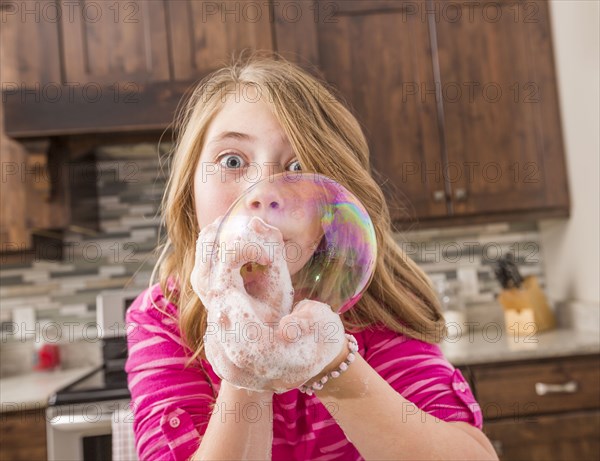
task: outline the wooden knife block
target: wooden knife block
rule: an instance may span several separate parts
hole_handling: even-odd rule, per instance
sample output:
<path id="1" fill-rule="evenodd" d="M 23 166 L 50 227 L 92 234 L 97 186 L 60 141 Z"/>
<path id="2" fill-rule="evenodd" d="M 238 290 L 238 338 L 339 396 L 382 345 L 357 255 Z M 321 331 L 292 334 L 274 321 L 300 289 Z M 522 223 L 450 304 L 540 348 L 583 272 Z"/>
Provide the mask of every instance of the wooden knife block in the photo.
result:
<path id="1" fill-rule="evenodd" d="M 521 287 L 503 290 L 499 295 L 498 299 L 504 309 L 506 330 L 516 332 L 519 336 L 526 335 L 555 328 L 556 324 L 555 318 L 547 302 L 546 296 L 541 289 L 536 276 L 530 276 L 525 278 Z"/>

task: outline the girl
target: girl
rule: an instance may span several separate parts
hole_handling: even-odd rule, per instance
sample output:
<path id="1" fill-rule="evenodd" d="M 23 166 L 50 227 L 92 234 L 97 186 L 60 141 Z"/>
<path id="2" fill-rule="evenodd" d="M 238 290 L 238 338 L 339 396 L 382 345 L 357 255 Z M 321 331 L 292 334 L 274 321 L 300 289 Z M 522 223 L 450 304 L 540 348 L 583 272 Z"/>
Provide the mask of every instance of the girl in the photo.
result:
<path id="1" fill-rule="evenodd" d="M 445 327 L 435 294 L 423 272 L 401 251 L 392 238 L 389 213 L 381 190 L 370 174 L 368 145 L 356 119 L 333 95 L 328 86 L 282 58 L 254 55 L 208 75 L 197 87 L 183 111 L 162 210 L 167 237 L 147 290 L 140 294 L 127 312 L 129 357 L 126 366 L 134 416 L 136 446 L 140 459 L 198 460 L 203 459 L 357 460 L 364 459 L 497 459 L 493 447 L 482 432 L 482 413 L 462 374 L 445 359 L 436 343 L 440 341 Z M 257 374 L 255 364 L 247 362 L 246 368 L 225 362 L 227 380 L 219 378 L 206 358 L 207 311 L 198 294 L 208 289 L 197 263 L 195 249 L 199 234 L 206 236 L 240 194 L 253 184 L 244 173 L 256 166 L 263 176 L 297 170 L 320 173 L 339 182 L 358 197 L 373 220 L 378 248 L 375 272 L 367 290 L 353 308 L 339 315 L 312 302 L 298 303 L 291 314 L 299 322 L 326 320 L 341 325 L 338 343 L 316 342 L 309 362 L 326 364 L 306 385 L 330 376 L 327 382 L 307 388 L 303 382 L 285 382 L 286 392 L 276 393 L 267 385 L 253 392 L 234 386 Z M 244 341 L 235 334 L 220 341 Z M 266 197 L 255 197 L 257 205 L 270 200 Z M 218 353 L 219 341 L 207 342 Z M 351 363 L 348 358 L 351 350 L 357 350 Z M 160 282 L 152 284 L 157 271 Z"/>

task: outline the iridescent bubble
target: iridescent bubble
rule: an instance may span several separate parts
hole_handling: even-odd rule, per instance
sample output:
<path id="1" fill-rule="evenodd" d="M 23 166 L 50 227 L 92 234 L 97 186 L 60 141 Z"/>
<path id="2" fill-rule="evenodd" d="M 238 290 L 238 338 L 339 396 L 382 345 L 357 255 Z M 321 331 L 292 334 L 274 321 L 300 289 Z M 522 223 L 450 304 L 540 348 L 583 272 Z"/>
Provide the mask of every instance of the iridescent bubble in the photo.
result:
<path id="1" fill-rule="evenodd" d="M 239 264 L 231 266 L 240 271 L 247 293 L 273 306 L 281 300 L 274 295 L 279 288 L 291 285 L 292 291 L 283 295 L 293 296 L 293 305 L 306 298 L 329 304 L 338 314 L 347 311 L 358 301 L 370 282 L 374 271 L 377 254 L 375 231 L 371 220 L 364 207 L 354 195 L 343 186 L 328 177 L 313 173 L 288 172 L 271 176 L 251 186 L 235 201 L 221 221 L 215 239 L 211 261 L 210 286 L 223 286 L 223 262 L 236 260 Z"/>

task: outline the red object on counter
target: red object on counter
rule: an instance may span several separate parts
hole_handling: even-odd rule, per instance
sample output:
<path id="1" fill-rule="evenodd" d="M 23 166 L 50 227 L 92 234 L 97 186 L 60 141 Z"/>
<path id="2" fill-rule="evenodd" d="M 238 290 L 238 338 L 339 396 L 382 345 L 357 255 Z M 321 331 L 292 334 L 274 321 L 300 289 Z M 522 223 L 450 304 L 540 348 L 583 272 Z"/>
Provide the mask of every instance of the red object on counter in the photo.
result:
<path id="1" fill-rule="evenodd" d="M 36 370 L 51 370 L 57 367 L 60 363 L 60 359 L 59 346 L 56 344 L 49 344 L 47 343 L 42 345 L 38 352 L 37 359 Z"/>

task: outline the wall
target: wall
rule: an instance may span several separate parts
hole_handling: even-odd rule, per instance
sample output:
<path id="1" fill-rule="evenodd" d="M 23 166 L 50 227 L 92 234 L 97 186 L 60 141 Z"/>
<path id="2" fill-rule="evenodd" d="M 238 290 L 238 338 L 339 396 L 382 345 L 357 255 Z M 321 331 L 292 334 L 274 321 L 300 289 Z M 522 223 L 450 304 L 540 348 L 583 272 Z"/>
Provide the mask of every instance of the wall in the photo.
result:
<path id="1" fill-rule="evenodd" d="M 551 21 L 564 137 L 571 196 L 571 218 L 567 221 L 549 221 L 540 223 L 540 236 L 545 255 L 545 269 L 549 296 L 555 300 L 577 301 L 599 311 L 600 295 L 600 252 L 599 179 L 600 169 L 599 117 L 600 81 L 599 73 L 600 63 L 599 34 L 598 20 L 600 5 L 597 1 L 569 1 L 551 1 Z"/>

